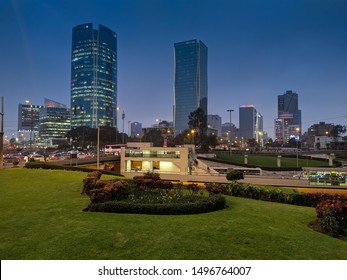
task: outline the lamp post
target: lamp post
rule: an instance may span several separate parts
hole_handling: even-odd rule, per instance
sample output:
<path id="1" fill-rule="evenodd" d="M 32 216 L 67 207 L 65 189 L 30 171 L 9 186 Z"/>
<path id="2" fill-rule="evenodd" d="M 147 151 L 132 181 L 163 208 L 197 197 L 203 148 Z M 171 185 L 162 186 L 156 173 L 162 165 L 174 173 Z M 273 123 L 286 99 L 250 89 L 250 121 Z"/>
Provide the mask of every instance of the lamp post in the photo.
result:
<path id="1" fill-rule="evenodd" d="M 231 141 L 232 137 L 231 136 L 232 132 L 232 128 L 231 117 L 231 113 L 235 110 L 231 109 L 229 109 L 226 111 L 230 113 L 230 132 L 229 136 L 230 144 L 230 154 L 232 154 L 232 139 Z"/>
<path id="2" fill-rule="evenodd" d="M 100 126 L 98 126 L 97 131 L 97 170 L 99 170 L 100 160 Z"/>
<path id="3" fill-rule="evenodd" d="M 99 123 L 97 130 L 97 169 L 99 169 L 100 163 L 100 125 Z M 102 122 L 101 125 L 103 124 Z"/>
<path id="4" fill-rule="evenodd" d="M 299 167 L 298 156 L 298 148 L 299 138 L 299 134 L 300 128 L 298 127 L 295 129 L 297 133 L 297 138 L 298 136 L 297 140 L 296 145 L 297 143 L 296 148 L 296 165 L 297 169 Z"/>
<path id="5" fill-rule="evenodd" d="M 125 114 L 123 109 L 122 118 L 122 142 L 124 145 L 124 124 Z"/>
<path id="6" fill-rule="evenodd" d="M 119 132 L 118 121 L 118 112 L 120 111 L 120 107 L 116 107 L 116 143 L 118 143 L 118 136 Z"/>
<path id="7" fill-rule="evenodd" d="M 194 139 L 194 136 L 195 130 L 193 130 L 195 129 L 191 130 L 192 138 L 192 142 L 195 147 Z"/>

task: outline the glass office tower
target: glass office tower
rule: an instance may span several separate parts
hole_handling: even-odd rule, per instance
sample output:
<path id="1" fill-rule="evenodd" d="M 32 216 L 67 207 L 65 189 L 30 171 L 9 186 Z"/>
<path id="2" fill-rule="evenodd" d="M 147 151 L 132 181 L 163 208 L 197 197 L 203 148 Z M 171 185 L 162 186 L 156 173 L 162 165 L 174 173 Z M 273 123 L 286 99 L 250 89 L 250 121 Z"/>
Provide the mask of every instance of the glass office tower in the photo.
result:
<path id="1" fill-rule="evenodd" d="M 255 105 L 241 105 L 239 108 L 239 136 L 244 138 L 247 139 L 254 139 L 258 142 L 260 142 L 262 138 L 263 134 L 263 119 L 262 115 L 258 112 L 254 106 Z"/>
<path id="2" fill-rule="evenodd" d="M 116 33 L 104 26 L 100 25 L 98 30 L 94 29 L 92 23 L 88 23 L 73 27 L 72 42 L 71 71 L 71 127 L 83 126 L 87 126 L 95 128 L 99 125 L 117 127 L 117 115 L 116 111 L 117 105 L 117 37 Z"/>
<path id="3" fill-rule="evenodd" d="M 208 93 L 207 70 L 207 57 L 208 49 L 200 40 L 191 40 L 178 43 L 175 43 L 174 48 L 175 61 L 174 70 L 174 123 L 175 135 L 180 133 L 189 128 L 188 122 L 190 113 L 196 110 L 200 107 L 205 113 L 207 118 L 207 99 Z"/>
<path id="4" fill-rule="evenodd" d="M 64 138 L 66 134 L 70 129 L 70 111 L 65 105 L 46 98 L 45 101 L 44 107 L 40 109 L 40 117 L 39 130 L 40 142 L 44 144 L 49 145 L 53 142 L 54 139 Z"/>
<path id="5" fill-rule="evenodd" d="M 290 90 L 287 90 L 284 94 L 280 95 L 278 95 L 278 118 L 283 118 L 281 117 L 290 114 L 292 115 L 292 119 L 288 120 L 288 124 L 290 125 L 294 125 L 300 128 L 301 131 L 301 110 L 299 110 L 298 105 L 298 94 Z"/>

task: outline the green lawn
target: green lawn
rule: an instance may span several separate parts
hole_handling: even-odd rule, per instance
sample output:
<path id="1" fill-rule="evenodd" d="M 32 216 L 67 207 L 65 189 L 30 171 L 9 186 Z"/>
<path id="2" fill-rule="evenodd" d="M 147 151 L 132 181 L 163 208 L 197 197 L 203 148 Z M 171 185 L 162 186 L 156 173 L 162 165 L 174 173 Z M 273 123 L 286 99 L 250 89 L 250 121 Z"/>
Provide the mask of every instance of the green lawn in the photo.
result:
<path id="1" fill-rule="evenodd" d="M 248 165 L 255 165 L 259 167 L 277 167 L 277 156 L 259 155 L 253 155 L 249 154 L 248 157 Z M 306 158 L 302 158 L 298 157 L 298 167 L 319 167 L 328 166 L 328 161 L 317 160 Z M 231 154 L 233 155 L 225 154 L 218 154 L 217 159 L 225 160 L 237 164 L 244 164 L 244 155 L 238 154 Z M 297 161 L 296 157 L 289 157 L 281 156 L 281 167 L 290 168 L 297 168 Z"/>
<path id="2" fill-rule="evenodd" d="M 88 205 L 88 198 L 80 194 L 83 179 L 87 173 L 45 170 L 32 170 L 17 168 L 0 170 L 0 259 L 157 259 L 347 259 L 347 243 L 314 231 L 306 225 L 315 218 L 315 210 L 310 208 L 258 201 L 234 197 L 227 197 L 229 208 L 219 211 L 205 214 L 177 216 L 163 216 L 83 212 L 82 209 Z"/>

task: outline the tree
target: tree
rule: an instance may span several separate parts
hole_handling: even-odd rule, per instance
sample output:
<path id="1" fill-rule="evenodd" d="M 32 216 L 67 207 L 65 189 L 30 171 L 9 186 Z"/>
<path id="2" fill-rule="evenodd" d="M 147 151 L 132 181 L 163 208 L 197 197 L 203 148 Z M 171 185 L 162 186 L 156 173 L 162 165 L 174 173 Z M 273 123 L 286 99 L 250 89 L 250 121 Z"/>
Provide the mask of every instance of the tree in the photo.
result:
<path id="1" fill-rule="evenodd" d="M 236 170 L 234 170 L 227 173 L 226 177 L 228 181 L 232 181 L 233 184 L 236 184 L 237 181 L 240 180 L 244 179 L 244 175 L 242 171 Z"/>
<path id="2" fill-rule="evenodd" d="M 252 139 L 248 139 L 247 142 L 247 143 L 250 148 L 254 148 L 258 146 L 258 144 L 255 138 L 250 138 Z"/>
<path id="3" fill-rule="evenodd" d="M 163 138 L 160 130 L 151 130 L 149 131 L 143 135 L 142 140 L 142 142 L 149 142 L 153 143 L 154 148 L 155 147 L 159 147 L 163 146 Z"/>
<path id="4" fill-rule="evenodd" d="M 181 133 L 175 136 L 173 140 L 173 144 L 176 145 L 180 145 L 189 144 L 191 139 L 190 131 L 188 128 Z"/>
<path id="5" fill-rule="evenodd" d="M 78 147 L 84 148 L 88 146 L 95 146 L 97 143 L 97 138 L 98 130 L 97 128 L 93 128 L 86 126 L 81 126 L 74 128 L 67 132 L 65 136 L 72 141 L 72 145 Z M 122 139 L 121 135 L 117 131 L 114 127 L 104 126 L 100 126 L 100 141 L 101 145 L 119 143 Z"/>
<path id="6" fill-rule="evenodd" d="M 203 136 L 200 147 L 200 150 L 204 152 L 208 152 L 210 148 L 214 149 L 216 146 L 218 142 L 217 136 L 215 135 L 210 135 L 206 136 L 207 135 Z"/>
<path id="7" fill-rule="evenodd" d="M 199 107 L 198 109 L 190 113 L 189 117 L 189 121 L 188 124 L 190 129 L 195 131 L 200 139 L 206 134 L 207 128 L 207 117 L 204 111 Z"/>
<path id="8" fill-rule="evenodd" d="M 329 136 L 335 137 L 335 138 L 343 134 L 347 131 L 347 127 L 344 125 L 334 125 L 332 129 L 329 134 L 331 135 Z"/>

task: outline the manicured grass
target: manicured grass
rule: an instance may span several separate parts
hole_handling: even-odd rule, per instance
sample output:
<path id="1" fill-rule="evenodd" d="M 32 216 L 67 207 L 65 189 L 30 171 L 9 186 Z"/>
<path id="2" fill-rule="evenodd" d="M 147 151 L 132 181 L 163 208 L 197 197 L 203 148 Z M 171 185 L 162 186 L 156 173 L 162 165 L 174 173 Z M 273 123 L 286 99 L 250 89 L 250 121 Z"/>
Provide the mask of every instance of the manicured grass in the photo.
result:
<path id="1" fill-rule="evenodd" d="M 85 173 L 67 171 L 14 169 L 0 170 L 0 259 L 7 259 L 176 259 L 347 259 L 347 243 L 314 231 L 307 226 L 309 222 L 315 219 L 315 210 L 311 208 L 258 201 L 234 197 L 227 197 L 229 209 L 199 215 L 165 216 L 82 212 L 82 209 L 88 205 L 89 199 L 80 193 Z"/>
<path id="2" fill-rule="evenodd" d="M 259 155 L 253 155 L 249 154 L 248 157 L 248 165 L 254 165 L 260 167 L 277 167 L 277 156 Z M 298 157 L 298 167 L 319 167 L 328 166 L 328 162 L 306 158 L 302 158 Z M 226 154 L 218 154 L 216 159 L 220 159 L 224 160 L 229 161 L 236 164 L 244 164 L 244 155 L 238 154 L 234 154 L 230 155 Z M 297 168 L 297 161 L 296 157 L 289 157 L 281 156 L 281 167 L 288 168 Z"/>

